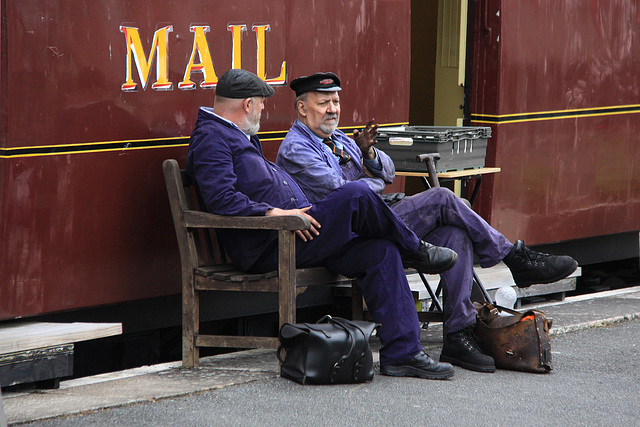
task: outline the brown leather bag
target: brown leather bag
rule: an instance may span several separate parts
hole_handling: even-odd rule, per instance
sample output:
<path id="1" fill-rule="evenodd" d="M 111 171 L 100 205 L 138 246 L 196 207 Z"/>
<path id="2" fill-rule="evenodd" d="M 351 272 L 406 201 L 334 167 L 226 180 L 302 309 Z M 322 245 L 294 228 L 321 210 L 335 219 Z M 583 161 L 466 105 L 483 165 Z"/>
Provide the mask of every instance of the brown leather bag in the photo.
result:
<path id="1" fill-rule="evenodd" d="M 532 309 L 520 312 L 488 303 L 474 303 L 478 312 L 475 330 L 479 345 L 485 353 L 493 357 L 497 368 L 540 373 L 545 373 L 553 370 L 549 332 L 552 325 L 552 319 L 548 319 L 542 312 Z M 508 313 L 508 316 L 500 316 L 499 312 Z"/>

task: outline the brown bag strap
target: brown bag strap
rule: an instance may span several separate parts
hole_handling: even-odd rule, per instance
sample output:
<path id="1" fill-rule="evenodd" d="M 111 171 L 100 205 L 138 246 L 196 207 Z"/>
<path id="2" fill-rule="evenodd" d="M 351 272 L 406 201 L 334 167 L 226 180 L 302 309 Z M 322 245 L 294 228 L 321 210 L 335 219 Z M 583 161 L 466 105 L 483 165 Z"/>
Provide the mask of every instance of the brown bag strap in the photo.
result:
<path id="1" fill-rule="evenodd" d="M 537 313 L 535 313 L 534 320 L 538 337 L 539 346 L 540 354 L 540 361 L 543 366 L 550 370 L 553 369 L 552 362 L 551 346 L 548 333 L 545 329 L 545 318 Z"/>
<path id="2" fill-rule="evenodd" d="M 515 316 L 519 316 L 522 317 L 522 313 L 505 307 L 495 305 L 489 302 L 481 303 L 475 303 L 474 301 L 474 305 L 478 312 L 479 317 L 485 321 L 490 322 L 494 320 L 499 317 L 500 312 L 505 312 Z"/>

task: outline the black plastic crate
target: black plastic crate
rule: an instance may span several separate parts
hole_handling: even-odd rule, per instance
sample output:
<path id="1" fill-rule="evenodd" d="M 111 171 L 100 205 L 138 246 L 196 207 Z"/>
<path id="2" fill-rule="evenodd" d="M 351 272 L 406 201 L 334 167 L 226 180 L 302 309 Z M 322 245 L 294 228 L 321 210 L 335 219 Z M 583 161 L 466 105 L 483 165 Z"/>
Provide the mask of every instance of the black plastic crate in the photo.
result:
<path id="1" fill-rule="evenodd" d="M 485 167 L 486 148 L 491 134 L 491 128 L 483 127 L 400 126 L 400 127 L 379 128 L 376 147 L 383 151 L 393 159 L 397 171 L 418 172 L 426 172 L 425 164 L 416 160 L 417 155 L 429 153 L 440 153 L 441 159 L 436 162 L 436 171 L 441 172 L 479 168 Z"/>

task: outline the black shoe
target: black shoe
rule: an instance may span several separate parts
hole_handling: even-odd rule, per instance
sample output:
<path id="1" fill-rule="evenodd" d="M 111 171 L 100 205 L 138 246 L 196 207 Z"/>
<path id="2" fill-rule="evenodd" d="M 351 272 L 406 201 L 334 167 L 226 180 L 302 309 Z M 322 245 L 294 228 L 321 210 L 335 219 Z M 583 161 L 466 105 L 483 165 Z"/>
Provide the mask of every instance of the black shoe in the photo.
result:
<path id="1" fill-rule="evenodd" d="M 448 248 L 436 246 L 421 240 L 418 250 L 412 254 L 403 256 L 402 260 L 404 268 L 413 268 L 423 273 L 432 274 L 438 274 L 448 270 L 454 266 L 457 260 L 458 256 L 456 252 Z"/>
<path id="2" fill-rule="evenodd" d="M 412 358 L 407 361 L 392 365 L 381 365 L 380 370 L 383 375 L 401 377 L 416 377 L 426 379 L 448 379 L 454 375 L 454 368 L 448 363 L 440 363 L 435 361 L 423 350 Z"/>
<path id="3" fill-rule="evenodd" d="M 443 348 L 439 360 L 442 362 L 446 362 L 471 370 L 481 372 L 495 372 L 496 368 L 494 358 L 483 353 L 478 344 L 472 326 L 462 330 L 452 333 L 446 335 Z"/>
<path id="4" fill-rule="evenodd" d="M 556 256 L 533 251 L 526 247 L 523 241 L 518 240 L 509 254 L 504 258 L 504 262 L 511 271 L 512 275 L 517 286 L 521 288 L 528 287 L 534 284 L 538 284 L 551 283 L 567 277 L 575 271 L 578 265 L 576 261 L 569 256 Z"/>

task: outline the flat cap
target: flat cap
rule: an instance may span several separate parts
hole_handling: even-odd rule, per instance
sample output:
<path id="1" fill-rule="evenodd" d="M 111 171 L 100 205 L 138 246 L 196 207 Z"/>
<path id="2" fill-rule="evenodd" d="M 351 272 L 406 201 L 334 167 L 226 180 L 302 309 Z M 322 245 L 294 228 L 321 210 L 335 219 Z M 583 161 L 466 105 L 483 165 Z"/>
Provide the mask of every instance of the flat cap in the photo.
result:
<path id="1" fill-rule="evenodd" d="M 266 97 L 271 97 L 274 93 L 274 89 L 256 75 L 248 71 L 240 69 L 230 69 L 221 76 L 216 87 L 216 95 L 228 98 L 241 99 L 257 96 Z"/>
<path id="2" fill-rule="evenodd" d="M 340 81 L 337 75 L 328 71 L 327 73 L 316 73 L 312 75 L 299 77 L 293 80 L 290 85 L 291 89 L 295 91 L 297 97 L 309 91 L 328 91 L 332 92 L 341 90 Z"/>

